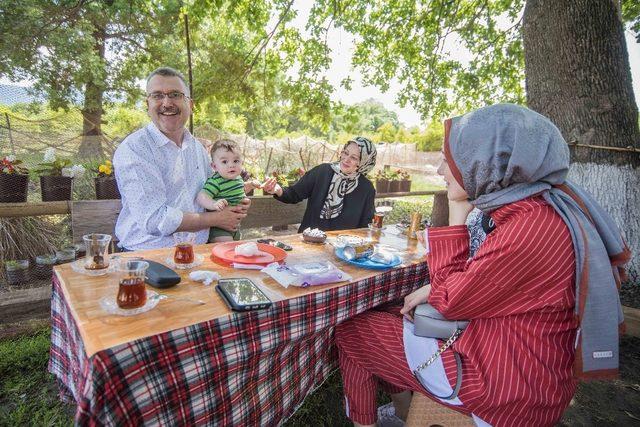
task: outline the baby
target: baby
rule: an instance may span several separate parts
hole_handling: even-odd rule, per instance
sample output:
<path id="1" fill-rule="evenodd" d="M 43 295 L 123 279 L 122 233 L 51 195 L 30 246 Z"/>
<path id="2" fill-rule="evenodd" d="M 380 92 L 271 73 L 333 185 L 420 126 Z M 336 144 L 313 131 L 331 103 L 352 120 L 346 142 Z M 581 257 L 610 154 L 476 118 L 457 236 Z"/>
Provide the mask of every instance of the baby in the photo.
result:
<path id="1" fill-rule="evenodd" d="M 240 203 L 245 197 L 246 192 L 256 188 L 260 188 L 261 184 L 255 180 L 244 182 L 240 176 L 242 171 L 243 161 L 238 144 L 234 141 L 223 139 L 214 143 L 210 151 L 214 173 L 205 183 L 203 188 L 197 196 L 196 200 L 199 205 L 210 211 L 220 211 L 229 205 L 234 206 Z M 208 242 L 221 242 L 241 239 L 239 230 L 232 232 L 214 227 L 210 230 Z"/>

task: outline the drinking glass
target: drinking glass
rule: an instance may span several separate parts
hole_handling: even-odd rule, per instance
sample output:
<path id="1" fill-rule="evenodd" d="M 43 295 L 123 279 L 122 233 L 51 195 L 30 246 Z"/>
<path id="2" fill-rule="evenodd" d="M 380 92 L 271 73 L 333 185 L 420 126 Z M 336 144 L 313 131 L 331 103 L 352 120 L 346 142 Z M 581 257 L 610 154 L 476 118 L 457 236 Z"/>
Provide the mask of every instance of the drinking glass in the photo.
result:
<path id="1" fill-rule="evenodd" d="M 93 234 L 84 235 L 83 238 L 86 250 L 85 261 L 85 268 L 91 270 L 97 270 L 107 268 L 109 265 L 109 258 L 108 249 L 111 239 L 111 235 L 105 234 L 91 233 Z"/>
<path id="2" fill-rule="evenodd" d="M 374 214 L 372 222 L 372 226 L 376 228 L 382 228 L 383 225 L 384 213 L 378 212 L 376 211 Z"/>
<path id="3" fill-rule="evenodd" d="M 195 233 L 187 232 L 177 232 L 173 234 L 175 245 L 174 258 L 174 262 L 177 269 L 184 269 L 189 268 L 194 261 L 195 258 L 193 249 L 193 245 L 195 241 Z"/>
<path id="4" fill-rule="evenodd" d="M 149 262 L 134 259 L 126 260 L 123 258 L 114 267 L 115 273 L 118 283 L 117 303 L 119 308 L 126 309 L 132 309 L 141 307 L 145 305 L 147 298 L 145 284 L 145 277 L 146 271 L 149 266 Z"/>

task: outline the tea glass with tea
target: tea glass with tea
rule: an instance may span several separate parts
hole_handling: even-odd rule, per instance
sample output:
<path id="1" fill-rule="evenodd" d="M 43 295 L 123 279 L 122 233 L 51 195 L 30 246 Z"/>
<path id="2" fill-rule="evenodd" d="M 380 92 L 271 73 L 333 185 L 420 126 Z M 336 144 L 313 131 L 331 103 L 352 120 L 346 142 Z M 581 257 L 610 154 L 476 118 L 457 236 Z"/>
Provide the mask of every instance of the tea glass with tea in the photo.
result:
<path id="1" fill-rule="evenodd" d="M 132 309 L 139 308 L 145 305 L 147 298 L 145 283 L 145 279 L 146 271 L 150 264 L 145 261 L 134 259 L 125 260 L 121 259 L 114 268 L 116 277 L 118 282 L 118 293 L 116 298 L 118 307 L 122 309 Z"/>
<path id="2" fill-rule="evenodd" d="M 383 224 L 384 217 L 384 213 L 379 212 L 375 211 L 372 222 L 372 226 L 376 228 L 382 228 Z"/>
<path id="3" fill-rule="evenodd" d="M 92 270 L 98 270 L 107 268 L 109 265 L 109 257 L 108 250 L 111 239 L 111 235 L 105 234 L 91 233 L 93 234 L 84 235 L 83 238 L 85 245 L 86 254 L 85 257 L 85 269 Z"/>
<path id="4" fill-rule="evenodd" d="M 186 269 L 191 267 L 195 259 L 193 246 L 195 241 L 195 233 L 187 232 L 177 232 L 173 234 L 175 244 L 174 255 L 174 264 L 177 269 Z"/>

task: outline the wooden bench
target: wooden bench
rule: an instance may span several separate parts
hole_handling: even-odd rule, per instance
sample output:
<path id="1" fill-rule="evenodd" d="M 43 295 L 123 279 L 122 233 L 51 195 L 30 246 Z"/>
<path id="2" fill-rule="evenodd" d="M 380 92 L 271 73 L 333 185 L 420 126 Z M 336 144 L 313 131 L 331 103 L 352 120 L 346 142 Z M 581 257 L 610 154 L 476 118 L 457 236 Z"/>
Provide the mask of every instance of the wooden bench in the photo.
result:
<path id="1" fill-rule="evenodd" d="M 115 225 L 122 206 L 120 200 L 83 200 L 71 202 L 72 239 L 74 243 L 82 243 L 82 236 L 87 234 L 94 233 L 111 234 L 115 239 Z M 277 227 L 300 223 L 306 208 L 306 200 L 297 204 L 287 204 L 280 202 L 269 196 L 250 196 L 252 202 L 247 216 L 242 222 L 242 228 L 267 227 Z M 434 226 L 445 225 L 448 221 L 448 207 L 446 191 L 435 193 L 431 221 Z"/>
<path id="2" fill-rule="evenodd" d="M 122 206 L 120 200 L 84 200 L 71 202 L 72 239 L 74 243 L 82 243 L 82 236 L 87 234 L 94 233 L 111 234 L 115 239 L 115 225 Z M 254 196 L 250 198 L 252 203 L 247 216 L 242 222 L 242 227 L 247 228 L 272 226 L 281 226 L 300 223 L 306 208 L 306 201 L 296 204 L 287 204 L 280 202 L 269 196 Z"/>

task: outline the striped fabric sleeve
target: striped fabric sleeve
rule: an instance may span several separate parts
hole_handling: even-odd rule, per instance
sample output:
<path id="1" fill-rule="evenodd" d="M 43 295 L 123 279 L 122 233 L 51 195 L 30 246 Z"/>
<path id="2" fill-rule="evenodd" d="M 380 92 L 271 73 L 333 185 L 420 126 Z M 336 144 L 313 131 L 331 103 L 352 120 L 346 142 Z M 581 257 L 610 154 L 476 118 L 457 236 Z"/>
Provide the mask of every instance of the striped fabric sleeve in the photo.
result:
<path id="1" fill-rule="evenodd" d="M 216 198 L 220 191 L 220 189 L 216 181 L 212 176 L 211 178 L 207 179 L 207 180 L 204 185 L 202 190 L 206 192 L 212 199 Z"/>
<path id="2" fill-rule="evenodd" d="M 572 246 L 556 244 L 561 239 L 566 240 L 568 232 L 559 218 L 554 218 L 552 210 L 547 209 L 534 216 L 522 217 L 496 229 L 487 239 L 473 258 L 467 262 L 469 239 L 463 226 L 432 228 L 429 233 L 430 252 L 427 257 L 431 278 L 431 292 L 428 301 L 447 318 L 465 319 L 499 317 L 522 313 L 537 309 L 548 308 L 551 301 L 556 301 L 561 290 L 553 290 L 559 274 L 572 266 Z"/>

